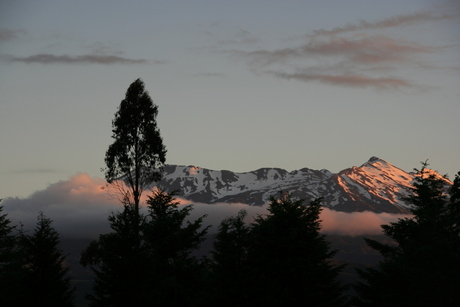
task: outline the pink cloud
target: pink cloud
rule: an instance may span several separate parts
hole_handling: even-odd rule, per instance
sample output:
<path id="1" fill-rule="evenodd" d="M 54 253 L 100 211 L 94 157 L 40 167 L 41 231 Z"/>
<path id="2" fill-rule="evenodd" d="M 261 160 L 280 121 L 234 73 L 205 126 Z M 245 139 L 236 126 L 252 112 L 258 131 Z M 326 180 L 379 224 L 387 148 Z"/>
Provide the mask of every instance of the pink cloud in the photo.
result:
<path id="1" fill-rule="evenodd" d="M 333 38 L 326 41 L 321 41 L 313 40 L 303 47 L 304 51 L 308 54 L 316 54 L 324 56 L 344 56 L 348 59 L 358 64 L 370 64 L 384 62 L 400 62 L 407 59 L 408 54 L 412 56 L 417 53 L 431 53 L 435 51 L 435 48 L 399 39 L 395 39 L 381 35 L 370 36 L 359 39 Z"/>
<path id="2" fill-rule="evenodd" d="M 109 229 L 107 219 L 108 215 L 113 211 L 121 210 L 122 206 L 105 192 L 100 188 L 105 184 L 105 180 L 95 177 L 91 177 L 87 174 L 80 173 L 66 180 L 52 184 L 45 189 L 34 193 L 26 198 L 8 198 L 3 200 L 2 204 L 9 218 L 16 224 L 20 222 L 24 225 L 25 229 L 32 229 L 35 225 L 37 216 L 40 211 L 53 220 L 53 225 L 63 236 L 80 237 L 94 237 L 94 234 L 107 232 Z"/>
<path id="3" fill-rule="evenodd" d="M 8 218 L 12 220 L 14 224 L 22 223 L 27 230 L 35 227 L 37 215 L 41 211 L 54 221 L 53 225 L 63 237 L 86 238 L 96 238 L 98 234 L 110 232 L 110 228 L 107 219 L 110 213 L 122 210 L 122 206 L 113 193 L 101 188 L 105 185 L 105 180 L 82 173 L 71 177 L 67 180 L 52 184 L 47 188 L 22 199 L 16 198 L 8 198 L 3 200 L 4 213 L 8 213 Z M 346 235 L 351 236 L 382 233 L 379 225 L 394 221 L 403 216 L 394 214 L 365 212 L 347 213 L 324 209 L 321 215 L 323 233 Z M 213 225 L 211 232 L 215 232 L 221 221 L 229 216 L 236 216 L 239 211 L 243 209 L 247 211 L 246 223 L 252 223 L 257 216 L 268 214 L 267 206 L 250 206 L 239 203 L 223 203 L 213 204 L 193 203 L 185 199 L 177 198 L 181 206 L 192 204 L 193 208 L 189 219 L 194 220 L 202 216 L 207 215 L 203 222 L 204 226 Z M 151 193 L 147 190 L 144 194 L 144 200 Z"/>
<path id="4" fill-rule="evenodd" d="M 381 89 L 414 88 L 426 90 L 433 88 L 426 85 L 415 85 L 398 74 L 406 69 L 433 69 L 435 65 L 427 65 L 422 55 L 431 54 L 445 50 L 448 46 L 430 46 L 397 37 L 390 37 L 376 31 L 370 31 L 418 24 L 427 22 L 447 20 L 456 18 L 457 11 L 439 6 L 430 11 L 425 11 L 395 16 L 374 22 L 362 21 L 345 25 L 329 30 L 319 29 L 303 37 L 307 40 L 300 45 L 282 47 L 274 50 L 260 49 L 252 51 L 230 50 L 224 52 L 246 61 L 249 69 L 258 74 L 269 74 L 282 78 L 310 82 L 315 81 L 331 85 Z M 391 70 L 397 77 L 385 75 L 385 72 Z M 347 35 L 347 32 L 362 31 L 354 35 Z M 370 75 L 363 75 L 363 71 Z"/>
<path id="5" fill-rule="evenodd" d="M 330 38 L 325 40 L 313 39 L 306 44 L 295 48 L 285 48 L 271 51 L 265 50 L 260 50 L 249 52 L 236 52 L 235 54 L 245 57 L 252 63 L 257 65 L 266 66 L 278 63 L 284 63 L 289 60 L 296 60 L 307 59 L 312 56 L 331 57 L 345 57 L 346 61 L 351 61 L 357 64 L 363 64 L 367 65 L 384 62 L 400 62 L 408 60 L 407 55 L 413 56 L 418 53 L 430 53 L 435 52 L 437 48 L 426 46 L 400 39 L 395 39 L 381 35 L 376 35 L 372 36 L 368 36 L 357 39 L 341 38 Z"/>
<path id="6" fill-rule="evenodd" d="M 272 72 L 272 74 L 279 78 L 288 79 L 293 79 L 307 82 L 312 81 L 317 81 L 328 84 L 352 87 L 359 87 L 363 88 L 367 87 L 381 89 L 412 87 L 411 83 L 405 80 L 396 78 L 387 78 L 383 77 L 375 78 L 369 77 L 362 75 L 350 74 L 336 75 L 318 74 L 298 73 L 294 73 L 290 74 L 288 73 Z"/>
<path id="7" fill-rule="evenodd" d="M 322 221 L 322 232 L 326 234 L 334 234 L 351 236 L 370 235 L 376 235 L 383 234 L 380 226 L 384 224 L 388 224 L 391 222 L 396 222 L 399 218 L 411 217 L 411 215 L 383 213 L 374 213 L 369 211 L 348 213 L 335 211 L 325 208 L 322 212 L 320 217 Z"/>
<path id="8" fill-rule="evenodd" d="M 388 18 L 378 21 L 374 22 L 370 22 L 362 20 L 356 24 L 349 24 L 341 27 L 337 27 L 330 30 L 319 29 L 314 31 L 313 35 L 335 35 L 344 33 L 349 32 L 367 30 L 390 28 L 392 27 L 414 25 L 430 21 L 443 20 L 455 18 L 455 16 L 451 14 L 436 14 L 435 12 L 425 11 L 415 13 L 399 15 Z"/>
<path id="9" fill-rule="evenodd" d="M 381 225 L 396 221 L 400 218 L 411 217 L 411 215 L 399 214 L 364 212 L 357 212 L 349 213 L 332 210 L 324 207 L 320 215 L 321 223 L 321 232 L 325 234 L 329 234 L 350 236 L 373 235 L 383 234 Z M 245 222 L 249 224 L 253 222 L 255 217 L 268 214 L 267 205 L 261 206 L 250 206 L 239 203 L 221 203 L 213 204 L 193 203 L 194 209 L 191 215 L 191 219 L 195 219 L 205 214 L 208 214 L 204 224 L 212 224 L 214 231 L 224 218 L 232 216 L 236 216 L 238 212 L 243 209 L 247 211 Z M 190 204 L 187 200 L 183 204 Z"/>

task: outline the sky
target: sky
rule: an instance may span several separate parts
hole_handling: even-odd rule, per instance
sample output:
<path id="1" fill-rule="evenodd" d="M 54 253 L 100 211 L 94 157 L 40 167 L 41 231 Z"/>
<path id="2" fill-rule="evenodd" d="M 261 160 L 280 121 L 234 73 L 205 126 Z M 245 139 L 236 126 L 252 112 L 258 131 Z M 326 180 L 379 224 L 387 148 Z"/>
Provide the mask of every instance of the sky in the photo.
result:
<path id="1" fill-rule="evenodd" d="M 130 1 L 0 0 L 0 198 L 17 197 L 31 201 L 57 184 L 74 183 L 79 176 L 89 176 L 95 183 L 103 179 L 104 154 L 111 143 L 111 121 L 130 84 L 138 78 L 142 79 L 152 99 L 159 106 L 158 123 L 167 150 L 166 163 L 240 172 L 252 171 L 262 167 L 278 167 L 290 171 L 306 167 L 334 172 L 365 163 L 372 156 L 377 156 L 406 171 L 419 167 L 428 158 L 431 167 L 452 178 L 460 169 L 460 116 L 460 1 L 399 0 L 377 1 L 362 0 L 212 1 L 208 0 Z"/>

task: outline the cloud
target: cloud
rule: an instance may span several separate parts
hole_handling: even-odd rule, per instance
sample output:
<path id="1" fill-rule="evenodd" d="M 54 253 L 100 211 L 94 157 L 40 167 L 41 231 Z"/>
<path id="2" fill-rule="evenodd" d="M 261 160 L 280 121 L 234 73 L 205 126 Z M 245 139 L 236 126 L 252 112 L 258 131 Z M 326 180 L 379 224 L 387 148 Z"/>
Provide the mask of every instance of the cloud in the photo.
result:
<path id="1" fill-rule="evenodd" d="M 53 184 L 41 191 L 36 192 L 27 198 L 8 198 L 3 200 L 4 213 L 8 213 L 8 217 L 16 226 L 21 222 L 26 230 L 35 228 L 37 215 L 40 211 L 53 220 L 53 225 L 63 238 L 86 238 L 95 239 L 99 234 L 109 232 L 110 228 L 107 219 L 110 213 L 122 210 L 122 206 L 112 192 L 100 188 L 107 184 L 103 179 L 80 173 L 66 180 Z M 347 213 L 324 209 L 321 215 L 323 233 L 356 236 L 356 235 L 377 234 L 381 233 L 380 225 L 396 220 L 406 215 L 365 212 Z M 192 204 L 193 208 L 189 219 L 194 220 L 202 216 L 207 215 L 203 222 L 204 226 L 213 225 L 210 232 L 216 232 L 221 220 L 231 216 L 236 216 L 241 209 L 245 209 L 248 214 L 246 218 L 247 223 L 253 222 L 256 216 L 268 214 L 267 206 L 250 206 L 238 203 L 221 203 L 215 204 L 193 203 L 187 200 L 178 198 L 181 206 Z M 144 194 L 144 203 L 148 193 L 147 190 Z"/>
<path id="2" fill-rule="evenodd" d="M 0 42 L 3 41 L 8 41 L 12 40 L 17 39 L 22 35 L 26 33 L 26 31 L 24 30 L 15 30 L 4 28 L 2 29 L 0 29 Z"/>
<path id="3" fill-rule="evenodd" d="M 325 234 L 329 234 L 349 236 L 374 235 L 383 235 L 381 225 L 398 221 L 398 219 L 413 216 L 406 214 L 374 213 L 369 211 L 348 213 L 332 210 L 324 207 L 320 215 L 321 225 L 321 232 Z M 191 219 L 195 219 L 205 214 L 209 215 L 204 222 L 205 225 L 213 224 L 211 231 L 217 231 L 217 228 L 222 220 L 231 216 L 236 216 L 239 211 L 243 209 L 247 211 L 245 222 L 249 224 L 253 222 L 255 217 L 268 214 L 267 205 L 261 206 L 249 206 L 245 204 L 225 203 L 209 204 L 197 203 L 193 203 L 194 209 L 191 215 Z M 190 204 L 188 201 L 183 201 L 183 205 Z"/>
<path id="4" fill-rule="evenodd" d="M 305 44 L 294 48 L 285 48 L 271 51 L 267 50 L 258 50 L 249 52 L 237 51 L 232 51 L 233 54 L 246 60 L 250 68 L 257 73 L 262 73 L 285 79 L 292 79 L 307 82 L 315 81 L 332 85 L 366 88 L 389 89 L 415 87 L 411 82 L 401 77 L 380 75 L 386 71 L 398 71 L 399 66 L 418 66 L 414 59 L 417 55 L 437 52 L 439 48 L 426 46 L 400 39 L 395 39 L 381 35 L 375 35 L 359 38 L 344 38 L 312 39 Z M 313 65 L 308 63 L 322 59 L 330 59 L 332 64 L 325 64 Z M 294 69 L 290 68 L 290 63 L 294 63 Z"/>
<path id="5" fill-rule="evenodd" d="M 376 235 L 383 234 L 380 225 L 387 224 L 391 222 L 396 222 L 400 219 L 407 217 L 411 217 L 413 215 L 382 213 L 374 213 L 369 211 L 348 213 L 335 211 L 325 208 L 320 215 L 322 222 L 322 232 L 326 234 L 334 234 L 351 236 L 370 235 Z"/>
<path id="6" fill-rule="evenodd" d="M 6 172 L 2 172 L 4 173 L 9 174 L 48 174 L 61 172 L 59 170 L 50 168 L 31 168 L 29 169 L 19 169 Z"/>
<path id="7" fill-rule="evenodd" d="M 439 49 L 399 39 L 393 39 L 389 37 L 381 35 L 375 35 L 357 39 L 341 38 L 331 38 L 323 40 L 313 39 L 309 40 L 306 44 L 293 48 L 285 48 L 272 51 L 264 50 L 260 50 L 249 52 L 238 52 L 237 55 L 242 56 L 249 60 L 262 66 L 266 66 L 281 62 L 282 63 L 291 60 L 307 59 L 312 56 L 331 57 L 344 57 L 345 61 L 366 65 L 387 62 L 391 62 L 395 63 L 407 61 L 409 56 L 419 53 L 432 53 Z"/>
<path id="8" fill-rule="evenodd" d="M 220 39 L 216 42 L 221 46 L 235 45 L 246 46 L 253 45 L 259 41 L 250 31 L 240 28 L 238 30 L 231 35 L 229 39 Z M 209 37 L 218 37 L 220 38 L 222 36 L 220 34 L 216 34 L 212 31 L 205 31 L 205 34 Z M 214 29 L 214 26 L 210 26 L 213 27 Z"/>
<path id="9" fill-rule="evenodd" d="M 110 213 L 121 209 L 121 205 L 114 200 L 107 192 L 100 188 L 105 185 L 105 181 L 99 178 L 93 178 L 86 174 L 77 174 L 68 180 L 59 182 L 51 185 L 45 189 L 34 193 L 27 198 L 8 198 L 3 200 L 4 211 L 16 226 L 20 222 L 23 224 L 25 229 L 34 229 L 37 216 L 40 211 L 53 220 L 53 226 L 59 231 L 62 236 L 71 237 L 96 238 L 95 234 L 109 232 L 109 226 L 107 218 Z"/>
<path id="10" fill-rule="evenodd" d="M 186 205 L 193 204 L 193 210 L 190 215 L 190 219 L 194 220 L 204 215 L 208 215 L 207 216 L 203 223 L 205 226 L 212 225 L 210 232 L 217 232 L 218 227 L 222 220 L 229 217 L 233 217 L 237 215 L 240 210 L 246 210 L 247 214 L 245 222 L 249 224 L 255 220 L 253 219 L 259 215 L 263 215 L 268 213 L 266 206 L 250 206 L 246 204 L 238 203 L 216 203 L 212 204 L 198 203 L 192 203 L 186 200 L 181 200 L 182 205 Z"/>
<path id="11" fill-rule="evenodd" d="M 382 90 L 410 88 L 427 89 L 432 88 L 425 85 L 416 85 L 401 74 L 406 73 L 408 69 L 424 70 L 437 68 L 432 65 L 428 65 L 422 56 L 439 53 L 448 47 L 431 46 L 399 37 L 384 35 L 378 32 L 367 30 L 377 30 L 426 22 L 450 19 L 456 17 L 451 13 L 441 13 L 425 11 L 411 14 L 399 15 L 375 22 L 361 21 L 356 23 L 334 28 L 330 30 L 318 29 L 303 37 L 304 42 L 295 46 L 288 46 L 271 50 L 262 48 L 250 51 L 240 49 L 226 50 L 221 51 L 245 62 L 250 70 L 255 73 L 269 75 L 285 79 L 291 79 L 306 82 L 318 82 L 335 86 L 343 86 L 363 88 L 372 88 Z M 357 31 L 368 31 L 353 35 L 346 34 Z M 387 75 L 387 71 L 392 71 L 393 75 Z"/>
<path id="12" fill-rule="evenodd" d="M 335 85 L 351 87 L 358 87 L 363 88 L 367 87 L 381 89 L 399 88 L 408 87 L 414 86 L 406 80 L 395 78 L 386 78 L 384 77 L 374 78 L 362 75 L 349 74 L 337 75 L 316 74 L 300 73 L 294 73 L 290 74 L 278 72 L 272 72 L 272 74 L 279 78 L 286 79 L 293 79 L 307 82 L 312 81 L 318 81 L 324 83 Z"/>
<path id="13" fill-rule="evenodd" d="M 204 72 L 202 73 L 197 73 L 192 76 L 197 77 L 221 77 L 225 76 L 225 75 L 221 73 L 209 72 Z"/>
<path id="14" fill-rule="evenodd" d="M 454 14 L 439 14 L 435 12 L 431 11 L 422 11 L 416 13 L 399 15 L 388 18 L 378 21 L 374 22 L 370 22 L 362 20 L 357 23 L 353 24 L 349 24 L 341 27 L 337 27 L 329 30 L 321 29 L 313 31 L 313 35 L 335 35 L 350 32 L 368 30 L 382 29 L 403 26 L 415 25 L 420 23 L 424 23 L 430 21 L 445 20 L 455 18 Z"/>
<path id="15" fill-rule="evenodd" d="M 63 54 L 65 55 L 58 55 L 43 53 L 25 57 L 20 57 L 8 56 L 7 59 L 10 62 L 36 63 L 45 64 L 100 64 L 104 65 L 119 64 L 141 64 L 148 63 L 148 60 L 144 59 L 131 59 L 115 55 L 104 55 L 90 54 L 74 56 Z"/>

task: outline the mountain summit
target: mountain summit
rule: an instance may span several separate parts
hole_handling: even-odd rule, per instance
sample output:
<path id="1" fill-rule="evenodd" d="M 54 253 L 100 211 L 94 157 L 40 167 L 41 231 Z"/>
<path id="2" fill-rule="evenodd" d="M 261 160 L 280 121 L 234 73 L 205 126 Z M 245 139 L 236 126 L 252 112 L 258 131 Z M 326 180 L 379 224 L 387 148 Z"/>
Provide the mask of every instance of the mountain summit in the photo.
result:
<path id="1" fill-rule="evenodd" d="M 306 168 L 289 172 L 279 168 L 262 168 L 251 172 L 237 173 L 226 170 L 217 171 L 193 166 L 171 165 L 165 165 L 164 176 L 158 186 L 169 191 L 178 190 L 179 196 L 195 202 L 211 203 L 224 202 L 233 203 L 237 202 L 252 205 L 262 205 L 268 202 L 270 196 L 276 194 L 280 191 L 289 191 L 296 197 L 304 199 L 308 202 L 318 197 L 323 197 L 323 205 L 334 210 L 349 212 L 366 210 L 376 212 L 403 213 L 409 212 L 410 205 L 402 199 L 409 194 L 415 174 L 406 172 L 377 157 L 372 157 L 359 167 L 351 167 L 334 174 L 326 170 L 314 170 Z"/>

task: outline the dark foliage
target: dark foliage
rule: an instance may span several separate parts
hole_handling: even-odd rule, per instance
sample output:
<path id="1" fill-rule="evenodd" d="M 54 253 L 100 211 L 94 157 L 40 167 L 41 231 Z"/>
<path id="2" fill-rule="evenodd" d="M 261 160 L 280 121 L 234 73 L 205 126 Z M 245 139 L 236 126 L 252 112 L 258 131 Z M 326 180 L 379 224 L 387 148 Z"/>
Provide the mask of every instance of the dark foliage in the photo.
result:
<path id="1" fill-rule="evenodd" d="M 73 297 L 74 290 L 70 286 L 70 278 L 66 277 L 69 269 L 65 264 L 65 257 L 58 248 L 59 240 L 59 234 L 51 225 L 52 221 L 40 213 L 38 217 L 37 225 L 32 235 L 21 234 L 21 244 L 23 252 L 25 267 L 25 278 L 23 282 L 26 289 L 24 300 L 24 306 L 73 306 Z"/>
<path id="2" fill-rule="evenodd" d="M 173 195 L 160 191 L 155 191 L 148 201 L 148 214 L 136 217 L 135 209 L 130 206 L 125 206 L 123 212 L 114 214 L 109 217 L 112 233 L 100 235 L 99 240 L 93 241 L 90 245 L 82 254 L 81 261 L 82 265 L 91 267 L 95 274 L 94 293 L 88 296 L 94 306 L 139 306 L 147 304 L 149 306 L 189 306 L 197 303 L 200 292 L 203 264 L 191 255 L 194 250 L 198 249 L 208 229 L 202 227 L 203 216 L 193 222 L 185 221 L 192 209 L 191 205 L 179 209 Z M 136 228 L 141 232 L 136 237 Z"/>
<path id="3" fill-rule="evenodd" d="M 140 198 L 143 191 L 153 182 L 161 179 L 161 168 L 165 161 L 166 150 L 161 137 L 159 128 L 157 126 L 156 117 L 158 113 L 158 107 L 153 102 L 145 88 L 142 80 L 138 79 L 129 86 L 125 98 L 121 102 L 112 124 L 112 128 L 114 142 L 109 147 L 106 153 L 105 160 L 106 166 L 105 173 L 105 177 L 108 182 L 111 183 L 122 178 L 127 184 L 130 190 L 126 191 L 122 191 L 122 201 L 126 204 L 132 204 L 138 211 Z"/>
<path id="4" fill-rule="evenodd" d="M 22 262 L 18 261 L 20 254 L 18 247 L 18 237 L 12 232 L 15 230 L 15 226 L 11 225 L 11 221 L 8 219 L 7 214 L 1 214 L 3 210 L 3 206 L 0 206 L 0 306 L 20 306 L 20 299 L 22 298 L 21 285 L 22 279 L 23 281 Z"/>
<path id="5" fill-rule="evenodd" d="M 213 305 L 220 306 L 244 306 L 248 297 L 247 291 L 249 286 L 247 278 L 248 276 L 248 250 L 250 243 L 249 239 L 250 229 L 245 223 L 244 219 L 247 214 L 245 210 L 241 210 L 236 217 L 230 217 L 223 220 L 220 225 L 214 243 L 214 248 L 212 252 L 213 263 L 212 266 L 212 273 L 210 279 L 210 285 L 213 289 L 212 298 Z"/>
<path id="6" fill-rule="evenodd" d="M 216 240 L 213 256 L 215 262 L 213 270 L 219 291 L 220 299 L 219 304 L 230 306 L 339 306 L 344 303 L 342 296 L 343 288 L 337 280 L 337 275 L 343 267 L 335 267 L 329 262 L 336 252 L 330 250 L 329 244 L 325 239 L 324 235 L 319 234 L 320 226 L 319 214 L 321 210 L 320 199 L 313 201 L 307 206 L 303 205 L 303 200 L 294 201 L 288 193 L 278 199 L 271 197 L 268 216 L 258 216 L 252 225 L 246 227 L 243 222 L 244 212 L 240 213 L 236 218 L 230 218 L 222 222 Z M 236 275 L 232 278 L 232 269 Z"/>
<path id="7" fill-rule="evenodd" d="M 59 242 L 59 233 L 51 226 L 52 221 L 40 213 L 36 227 L 32 235 L 27 235 L 21 230 L 16 234 L 12 234 L 15 227 L 11 226 L 5 214 L 0 216 L 0 306 L 73 306 L 74 290 L 70 285 L 70 280 L 67 276 L 69 269 L 65 263 L 65 257 L 58 248 Z"/>
<path id="8" fill-rule="evenodd" d="M 204 262 L 198 260 L 191 254 L 199 248 L 204 239 L 209 227 L 202 227 L 203 219 L 207 216 L 203 216 L 192 222 L 186 219 L 194 208 L 190 205 L 178 208 L 179 204 L 171 194 L 157 189 L 147 200 L 148 208 L 148 217 L 144 233 L 144 238 L 149 249 L 152 268 L 152 286 L 155 302 L 161 306 L 188 306 L 197 305 L 202 292 Z"/>
<path id="9" fill-rule="evenodd" d="M 363 280 L 355 286 L 359 296 L 355 303 L 359 306 L 457 306 L 460 299 L 460 250 L 459 206 L 460 171 L 456 176 L 453 186 L 447 192 L 445 179 L 437 177 L 426 169 L 427 164 L 423 163 L 423 168 L 419 171 L 412 190 L 413 194 L 407 198 L 414 206 L 413 213 L 415 217 L 401 219 L 397 222 L 382 226 L 384 233 L 395 241 L 397 245 L 383 244 L 373 240 L 367 239 L 368 245 L 383 255 L 385 259 L 375 268 L 357 271 Z M 450 194 L 450 199 L 446 193 Z"/>
<path id="10" fill-rule="evenodd" d="M 141 293 L 146 292 L 146 286 L 145 282 L 147 274 L 146 266 L 148 261 L 146 253 L 138 240 L 139 236 L 136 230 L 139 229 L 139 225 L 133 226 L 138 220 L 137 214 L 131 206 L 125 205 L 123 212 L 113 214 L 109 216 L 109 221 L 113 232 L 106 234 L 101 234 L 98 240 L 93 241 L 82 253 L 81 258 L 81 264 L 84 266 L 90 266 L 95 275 L 93 288 L 94 294 L 88 295 L 88 299 L 91 301 L 93 306 L 139 306 L 142 302 Z"/>

